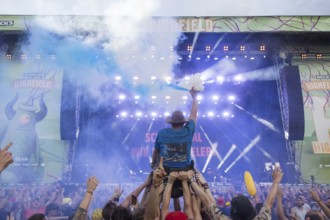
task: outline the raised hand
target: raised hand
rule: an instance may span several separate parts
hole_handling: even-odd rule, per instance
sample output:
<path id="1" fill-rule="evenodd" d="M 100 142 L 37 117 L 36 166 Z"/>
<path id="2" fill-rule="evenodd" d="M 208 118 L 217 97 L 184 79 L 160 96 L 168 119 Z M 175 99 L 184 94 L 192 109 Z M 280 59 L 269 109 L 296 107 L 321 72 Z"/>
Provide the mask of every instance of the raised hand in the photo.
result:
<path id="1" fill-rule="evenodd" d="M 275 167 L 275 168 L 272 174 L 273 180 L 274 183 L 278 183 L 282 180 L 283 174 L 283 173 L 280 167 Z"/>
<path id="2" fill-rule="evenodd" d="M 179 174 L 178 179 L 180 179 L 182 181 L 187 181 L 188 179 L 188 172 L 186 171 L 180 171 Z"/>
<path id="3" fill-rule="evenodd" d="M 174 183 L 174 182 L 178 177 L 179 173 L 175 171 L 176 172 L 171 172 L 168 178 L 168 183 Z"/>
<path id="4" fill-rule="evenodd" d="M 87 192 L 92 193 L 94 192 L 99 183 L 99 180 L 94 176 L 90 177 L 89 177 L 87 181 Z"/>
<path id="5" fill-rule="evenodd" d="M 13 161 L 12 153 L 8 151 L 9 149 L 13 144 L 12 142 L 11 142 L 7 144 L 4 148 L 0 150 L 0 172 L 1 172 L 10 165 Z"/>
<path id="6" fill-rule="evenodd" d="M 314 189 L 310 189 L 309 192 L 310 195 L 313 200 L 317 202 L 321 200 L 318 194 Z"/>
<path id="7" fill-rule="evenodd" d="M 120 187 L 122 186 L 118 186 L 115 188 L 114 197 L 116 198 L 120 198 L 120 197 L 123 193 L 124 190 Z"/>
<path id="8" fill-rule="evenodd" d="M 158 167 L 153 171 L 153 175 L 152 180 L 154 186 L 156 187 L 160 186 L 161 182 L 162 182 L 164 177 L 166 174 L 165 169 L 163 167 L 163 159 L 161 156 L 160 161 L 160 163 Z"/>

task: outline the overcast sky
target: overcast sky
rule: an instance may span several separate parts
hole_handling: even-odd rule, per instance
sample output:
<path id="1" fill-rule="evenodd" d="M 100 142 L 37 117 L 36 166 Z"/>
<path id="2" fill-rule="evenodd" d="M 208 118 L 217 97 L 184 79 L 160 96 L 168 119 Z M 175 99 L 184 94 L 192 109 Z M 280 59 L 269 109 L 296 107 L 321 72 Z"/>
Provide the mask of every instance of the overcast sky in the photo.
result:
<path id="1" fill-rule="evenodd" d="M 298 15 L 330 15 L 330 0 L 238 0 L 0 0 L 0 15 L 113 15 L 114 11 L 108 9 L 116 7 L 115 13 L 118 15 L 131 15 L 135 13 L 143 13 L 144 10 L 147 10 L 149 15 L 154 16 L 249 16 Z M 124 8 L 129 7 L 133 4 L 136 10 L 127 12 Z"/>

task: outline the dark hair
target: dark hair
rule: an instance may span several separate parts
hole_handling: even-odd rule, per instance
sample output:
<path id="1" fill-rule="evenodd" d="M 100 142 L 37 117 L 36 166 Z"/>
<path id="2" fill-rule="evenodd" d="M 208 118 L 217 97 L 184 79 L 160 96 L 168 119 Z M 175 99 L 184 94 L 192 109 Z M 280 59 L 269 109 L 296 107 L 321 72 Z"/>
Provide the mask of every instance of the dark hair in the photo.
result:
<path id="1" fill-rule="evenodd" d="M 45 214 L 48 215 L 49 213 L 49 211 L 53 210 L 57 210 L 58 212 L 59 208 L 59 205 L 58 205 L 54 203 L 51 203 L 47 205 L 46 208 Z"/>
<path id="2" fill-rule="evenodd" d="M 132 212 L 132 220 L 144 220 L 145 208 L 140 207 L 136 209 Z"/>
<path id="3" fill-rule="evenodd" d="M 41 213 L 36 213 L 38 214 L 35 214 L 28 218 L 28 220 L 45 220 L 46 219 L 45 215 Z"/>
<path id="4" fill-rule="evenodd" d="M 113 211 L 111 216 L 111 220 L 132 220 L 132 214 L 130 210 L 130 209 L 120 206 L 116 206 Z"/>
<path id="5" fill-rule="evenodd" d="M 317 211 L 313 210 L 311 210 L 307 212 L 305 216 L 305 219 L 308 218 L 311 220 L 322 220 L 323 218 L 321 217 L 321 213 Z"/>
<path id="6" fill-rule="evenodd" d="M 110 201 L 103 207 L 102 212 L 102 216 L 104 220 L 110 220 L 113 212 L 116 206 L 117 206 L 116 203 L 115 203 L 111 201 Z"/>
<path id="7" fill-rule="evenodd" d="M 256 213 L 260 213 L 259 212 L 263 206 L 263 203 L 257 203 L 255 206 Z"/>
<path id="8" fill-rule="evenodd" d="M 248 198 L 242 195 L 241 195 L 234 197 L 231 202 L 230 217 L 234 220 L 251 220 L 257 215 L 256 211 Z"/>

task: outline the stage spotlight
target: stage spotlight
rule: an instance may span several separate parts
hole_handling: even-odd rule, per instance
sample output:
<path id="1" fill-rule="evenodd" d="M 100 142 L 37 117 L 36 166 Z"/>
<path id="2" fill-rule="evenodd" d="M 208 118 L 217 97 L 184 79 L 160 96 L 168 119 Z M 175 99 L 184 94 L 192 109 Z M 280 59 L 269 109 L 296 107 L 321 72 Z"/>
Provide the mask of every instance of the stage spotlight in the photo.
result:
<path id="1" fill-rule="evenodd" d="M 127 117 L 127 112 L 124 111 L 120 113 L 121 117 L 124 117 L 122 118 Z"/>
<path id="2" fill-rule="evenodd" d="M 215 95 L 213 95 L 212 98 L 213 101 L 218 101 L 219 100 L 219 96 Z"/>
<path id="3" fill-rule="evenodd" d="M 242 75 L 236 75 L 234 78 L 235 81 L 241 81 L 242 79 Z"/>
<path id="4" fill-rule="evenodd" d="M 151 96 L 151 99 L 155 100 L 157 97 L 155 96 Z"/>
<path id="5" fill-rule="evenodd" d="M 260 45 L 260 51 L 265 51 L 266 50 L 266 46 L 264 45 Z"/>
<path id="6" fill-rule="evenodd" d="M 223 76 L 217 76 L 216 80 L 217 78 L 217 82 L 221 82 L 220 83 L 224 82 L 224 80 L 225 80 Z"/>
<path id="7" fill-rule="evenodd" d="M 156 117 L 157 115 L 157 113 L 156 112 L 152 112 L 151 115 L 152 117 Z"/>
<path id="8" fill-rule="evenodd" d="M 138 80 L 140 78 L 136 76 L 135 77 L 134 75 L 133 80 Z"/>
<path id="9" fill-rule="evenodd" d="M 168 100 L 170 99 L 170 96 L 165 96 L 165 99 Z"/>
<path id="10" fill-rule="evenodd" d="M 224 111 L 222 115 L 225 117 L 229 117 L 230 115 L 231 114 L 227 111 L 225 111 L 225 113 Z"/>
<path id="11" fill-rule="evenodd" d="M 236 60 L 236 57 L 232 57 L 232 60 Z"/>
<path id="12" fill-rule="evenodd" d="M 212 48 L 208 45 L 207 47 L 206 45 L 205 51 L 210 51 L 211 49 Z"/>
<path id="13" fill-rule="evenodd" d="M 202 100 L 202 96 L 201 95 L 197 95 L 196 99 L 197 97 L 197 100 L 200 100 L 198 101 Z"/>
<path id="14" fill-rule="evenodd" d="M 120 99 L 118 100 L 123 100 L 127 97 L 126 96 L 122 94 L 121 95 L 120 94 L 118 98 Z"/>
<path id="15" fill-rule="evenodd" d="M 225 45 L 223 48 L 224 51 L 228 51 L 229 50 L 229 46 Z"/>
<path id="16" fill-rule="evenodd" d="M 240 51 L 245 51 L 245 46 L 243 45 L 240 46 Z"/>
<path id="17" fill-rule="evenodd" d="M 255 57 L 250 57 L 250 60 L 255 60 Z"/>
<path id="18" fill-rule="evenodd" d="M 182 98 L 183 100 L 187 100 L 189 98 L 187 96 L 183 96 Z"/>
<path id="19" fill-rule="evenodd" d="M 219 58 L 218 57 L 214 57 L 214 60 L 218 60 Z"/>
<path id="20" fill-rule="evenodd" d="M 322 54 L 316 54 L 316 59 L 322 59 Z"/>
<path id="21" fill-rule="evenodd" d="M 115 80 L 121 80 L 121 77 L 119 76 L 115 76 Z"/>
<path id="22" fill-rule="evenodd" d="M 211 111 L 207 113 L 208 117 L 214 117 L 214 112 Z"/>
<path id="23" fill-rule="evenodd" d="M 237 98 L 233 95 L 229 95 L 228 98 L 229 101 L 233 101 Z"/>
<path id="24" fill-rule="evenodd" d="M 151 76 L 150 79 L 152 80 L 156 80 L 156 76 Z"/>
<path id="25" fill-rule="evenodd" d="M 187 47 L 187 51 L 192 51 L 192 46 L 190 45 L 188 46 Z"/>
<path id="26" fill-rule="evenodd" d="M 301 59 L 306 59 L 307 58 L 307 54 L 303 53 L 302 55 L 301 53 Z"/>
<path id="27" fill-rule="evenodd" d="M 142 116 L 142 112 L 138 111 L 138 113 L 137 111 L 135 115 L 138 117 L 141 117 Z"/>
<path id="28" fill-rule="evenodd" d="M 11 60 L 12 59 L 12 55 L 10 54 L 6 54 L 6 58 L 7 60 Z"/>
<path id="29" fill-rule="evenodd" d="M 26 54 L 22 54 L 21 57 L 22 60 L 26 60 L 27 56 L 26 58 Z"/>
<path id="30" fill-rule="evenodd" d="M 134 99 L 138 100 L 139 98 L 140 100 L 140 96 L 136 95 L 135 94 Z"/>
<path id="31" fill-rule="evenodd" d="M 168 117 L 166 116 L 170 116 L 170 113 L 169 112 L 165 112 L 164 115 L 164 116 Z"/>

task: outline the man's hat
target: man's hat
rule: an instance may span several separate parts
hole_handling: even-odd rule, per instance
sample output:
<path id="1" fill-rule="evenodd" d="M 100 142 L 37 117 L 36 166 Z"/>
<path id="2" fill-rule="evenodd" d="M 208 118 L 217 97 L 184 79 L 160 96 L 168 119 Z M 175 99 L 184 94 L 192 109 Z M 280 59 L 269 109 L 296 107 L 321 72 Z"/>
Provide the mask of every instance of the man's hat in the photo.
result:
<path id="1" fill-rule="evenodd" d="M 182 111 L 174 111 L 171 116 L 167 117 L 166 122 L 168 123 L 175 124 L 188 122 L 188 121 L 184 116 Z"/>

